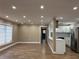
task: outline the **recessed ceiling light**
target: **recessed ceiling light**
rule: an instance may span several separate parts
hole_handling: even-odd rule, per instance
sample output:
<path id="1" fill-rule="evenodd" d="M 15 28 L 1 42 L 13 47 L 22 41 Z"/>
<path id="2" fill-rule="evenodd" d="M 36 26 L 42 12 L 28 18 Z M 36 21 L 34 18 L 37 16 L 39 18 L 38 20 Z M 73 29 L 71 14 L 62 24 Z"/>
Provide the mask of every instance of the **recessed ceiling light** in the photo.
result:
<path id="1" fill-rule="evenodd" d="M 10 16 L 5 16 L 7 18 Z"/>
<path id="2" fill-rule="evenodd" d="M 16 8 L 16 6 L 13 5 L 12 8 L 14 11 Z"/>
<path id="3" fill-rule="evenodd" d="M 41 18 L 44 18 L 44 16 L 41 16 Z"/>
<path id="4" fill-rule="evenodd" d="M 44 6 L 42 5 L 39 7 L 42 9 L 44 9 Z"/>
<path id="5" fill-rule="evenodd" d="M 76 6 L 72 8 L 74 9 L 72 10 L 77 10 L 79 8 Z"/>
<path id="6" fill-rule="evenodd" d="M 23 16 L 23 18 L 26 18 L 26 16 Z"/>

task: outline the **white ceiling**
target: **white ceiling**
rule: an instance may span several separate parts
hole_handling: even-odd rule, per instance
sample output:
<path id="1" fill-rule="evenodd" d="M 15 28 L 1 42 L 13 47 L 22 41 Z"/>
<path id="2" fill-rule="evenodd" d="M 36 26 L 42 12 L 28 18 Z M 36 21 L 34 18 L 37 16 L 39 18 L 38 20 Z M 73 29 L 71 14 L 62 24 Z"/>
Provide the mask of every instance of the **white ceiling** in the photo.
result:
<path id="1" fill-rule="evenodd" d="M 78 9 L 74 11 L 73 8 L 73 7 L 78 6 L 79 8 L 79 0 L 0 0 L 0 17 L 5 18 L 9 20 L 14 21 L 18 20 L 18 22 L 25 22 L 26 24 L 30 24 L 32 21 L 34 25 L 35 24 L 41 24 L 41 23 L 40 19 L 41 20 L 40 16 L 44 16 L 43 21 L 44 19 L 43 23 L 46 24 L 48 24 L 53 18 L 55 16 L 59 17 L 63 17 L 64 19 L 58 21 L 62 21 L 66 22 L 64 21 L 69 22 L 75 22 L 79 21 L 78 18 L 79 20 L 79 9 Z M 44 9 L 42 11 L 40 8 L 41 5 L 44 5 Z M 16 10 L 13 10 L 12 7 L 13 5 L 16 6 Z M 24 20 L 23 16 L 27 16 L 26 17 Z M 30 23 L 28 21 L 30 18 L 31 22 Z M 9 16 L 9 18 L 4 17 L 6 16 Z"/>

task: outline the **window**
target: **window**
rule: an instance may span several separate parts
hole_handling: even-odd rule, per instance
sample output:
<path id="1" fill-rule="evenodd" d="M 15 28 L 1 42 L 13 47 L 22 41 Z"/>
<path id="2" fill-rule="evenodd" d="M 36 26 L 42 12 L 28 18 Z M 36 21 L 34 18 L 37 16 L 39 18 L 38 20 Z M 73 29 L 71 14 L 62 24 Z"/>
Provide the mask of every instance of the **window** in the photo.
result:
<path id="1" fill-rule="evenodd" d="M 63 32 L 67 33 L 71 32 L 70 26 L 58 26 L 60 27 L 56 28 L 56 32 Z"/>
<path id="2" fill-rule="evenodd" d="M 8 25 L 0 25 L 0 46 L 2 46 L 6 44 L 8 44 L 12 42 L 12 26 Z"/>
<path id="3" fill-rule="evenodd" d="M 4 43 L 5 39 L 5 27 L 2 25 L 0 25 L 0 46 L 4 45 L 5 41 Z"/>

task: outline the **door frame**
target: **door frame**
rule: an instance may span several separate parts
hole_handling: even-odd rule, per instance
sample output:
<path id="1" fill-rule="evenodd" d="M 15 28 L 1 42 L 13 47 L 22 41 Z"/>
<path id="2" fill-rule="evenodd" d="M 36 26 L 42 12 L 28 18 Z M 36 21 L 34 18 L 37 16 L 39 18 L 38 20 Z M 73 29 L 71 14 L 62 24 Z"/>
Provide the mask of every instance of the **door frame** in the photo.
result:
<path id="1" fill-rule="evenodd" d="M 46 36 L 47 36 L 47 26 L 40 26 L 40 43 L 41 43 L 41 37 L 42 35 L 41 35 L 41 28 L 43 28 L 43 27 L 46 28 Z M 47 38 L 47 37 L 46 37 Z M 47 40 L 47 39 L 46 39 Z"/>

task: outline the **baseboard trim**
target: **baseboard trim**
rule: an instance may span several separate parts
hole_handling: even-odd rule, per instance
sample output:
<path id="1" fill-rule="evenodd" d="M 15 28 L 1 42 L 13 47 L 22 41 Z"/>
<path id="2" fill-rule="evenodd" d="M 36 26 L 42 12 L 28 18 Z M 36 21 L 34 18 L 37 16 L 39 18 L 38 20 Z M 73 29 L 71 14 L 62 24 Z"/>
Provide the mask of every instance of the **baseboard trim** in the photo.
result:
<path id="1" fill-rule="evenodd" d="M 48 45 L 51 50 L 53 54 L 57 54 L 56 53 L 52 48 L 50 44 L 48 42 Z"/>
<path id="2" fill-rule="evenodd" d="M 40 44 L 40 42 L 17 42 L 13 43 L 7 46 L 0 49 L 0 52 L 5 50 L 17 44 L 21 44 L 25 43 L 30 44 Z"/>
<path id="3" fill-rule="evenodd" d="M 0 49 L 0 52 L 9 48 L 17 44 L 17 42 L 13 43 L 7 46 Z"/>
<path id="4" fill-rule="evenodd" d="M 17 42 L 18 44 L 22 43 L 21 44 L 25 43 L 34 44 L 40 44 L 40 42 Z"/>

